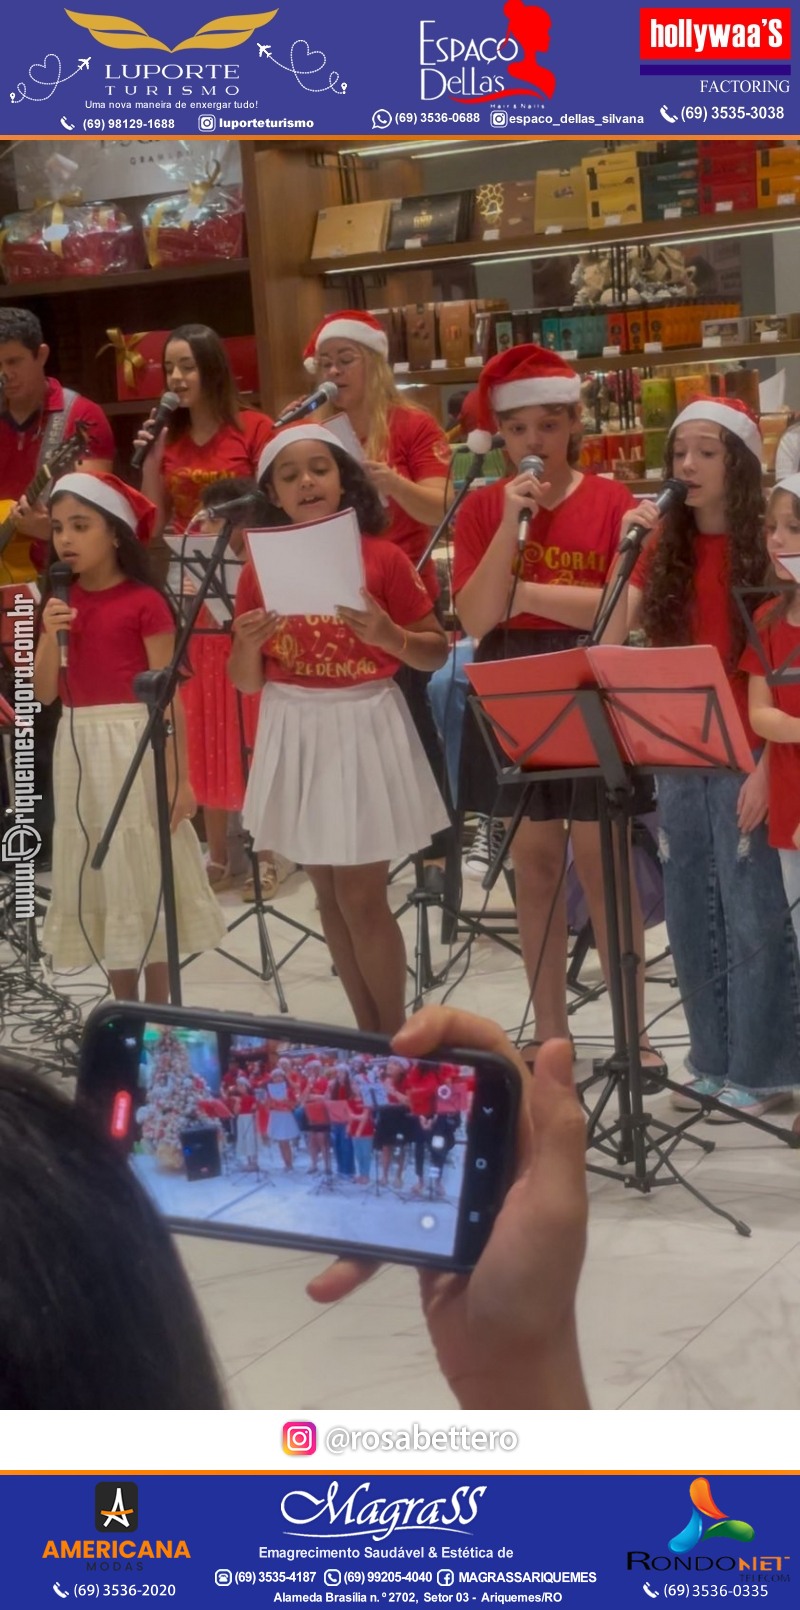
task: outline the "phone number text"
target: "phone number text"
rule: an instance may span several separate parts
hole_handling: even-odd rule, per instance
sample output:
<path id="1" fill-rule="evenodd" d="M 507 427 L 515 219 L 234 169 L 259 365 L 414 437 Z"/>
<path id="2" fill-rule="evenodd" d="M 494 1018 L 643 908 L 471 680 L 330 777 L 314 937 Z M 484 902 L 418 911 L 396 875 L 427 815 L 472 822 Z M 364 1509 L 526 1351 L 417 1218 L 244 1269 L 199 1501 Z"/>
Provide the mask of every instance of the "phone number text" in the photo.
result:
<path id="1" fill-rule="evenodd" d="M 177 1593 L 176 1584 L 108 1584 L 79 1582 L 73 1585 L 71 1595 L 79 1598 L 92 1597 L 130 1596 L 152 1597 L 175 1597 Z M 61 1596 L 69 1596 L 62 1591 Z"/>
<path id="2" fill-rule="evenodd" d="M 87 118 L 83 120 L 83 127 L 85 131 L 99 132 L 121 130 L 173 130 L 176 126 L 175 118 L 136 118 Z"/>

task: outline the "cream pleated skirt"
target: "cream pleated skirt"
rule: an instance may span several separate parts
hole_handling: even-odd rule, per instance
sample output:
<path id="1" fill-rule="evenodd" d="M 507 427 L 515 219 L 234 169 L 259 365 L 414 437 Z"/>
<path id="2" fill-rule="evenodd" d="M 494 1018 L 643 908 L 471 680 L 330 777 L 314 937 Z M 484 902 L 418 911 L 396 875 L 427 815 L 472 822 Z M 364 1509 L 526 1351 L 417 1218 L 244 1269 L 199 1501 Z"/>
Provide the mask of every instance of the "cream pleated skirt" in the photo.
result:
<path id="1" fill-rule="evenodd" d="M 147 755 L 132 788 L 101 870 L 93 871 L 90 860 L 105 829 L 148 715 L 142 704 L 65 709 L 59 724 L 54 751 L 54 783 L 56 818 L 53 840 L 52 898 L 44 924 L 42 944 L 57 969 L 79 968 L 92 962 L 92 949 L 109 970 L 137 969 L 144 963 L 165 961 L 166 950 L 152 755 Z M 184 954 L 214 948 L 226 933 L 225 917 L 208 884 L 198 839 L 190 823 L 182 822 L 172 837 L 180 950 Z"/>
<path id="2" fill-rule="evenodd" d="M 320 689 L 268 682 L 263 689 L 254 755 L 243 811 L 244 826 L 253 838 L 255 849 L 272 849 L 301 865 L 349 866 L 396 860 L 425 848 L 435 832 L 448 826 L 447 813 L 403 695 L 392 680 L 346 688 Z"/>

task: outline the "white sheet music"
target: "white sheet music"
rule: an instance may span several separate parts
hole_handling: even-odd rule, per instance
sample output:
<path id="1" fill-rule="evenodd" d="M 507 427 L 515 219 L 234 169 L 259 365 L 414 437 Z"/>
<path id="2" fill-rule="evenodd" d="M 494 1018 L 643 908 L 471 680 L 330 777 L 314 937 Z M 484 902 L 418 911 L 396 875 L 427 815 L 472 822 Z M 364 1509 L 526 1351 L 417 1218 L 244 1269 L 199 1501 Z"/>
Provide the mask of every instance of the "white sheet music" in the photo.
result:
<path id="1" fill-rule="evenodd" d="M 303 525 L 246 531 L 246 542 L 266 608 L 286 616 L 334 616 L 339 606 L 360 610 L 365 606 L 361 593 L 365 580 L 358 523 L 353 511 L 348 509 L 327 518 Z"/>
<path id="2" fill-rule="evenodd" d="M 187 533 L 176 535 L 165 533 L 165 540 L 174 556 L 170 563 L 167 584 L 181 613 L 186 612 L 187 598 L 196 592 L 207 570 L 217 538 L 211 535 Z M 229 546 L 225 551 L 222 565 L 215 574 L 205 604 L 216 623 L 222 627 L 230 623 L 242 562 Z"/>

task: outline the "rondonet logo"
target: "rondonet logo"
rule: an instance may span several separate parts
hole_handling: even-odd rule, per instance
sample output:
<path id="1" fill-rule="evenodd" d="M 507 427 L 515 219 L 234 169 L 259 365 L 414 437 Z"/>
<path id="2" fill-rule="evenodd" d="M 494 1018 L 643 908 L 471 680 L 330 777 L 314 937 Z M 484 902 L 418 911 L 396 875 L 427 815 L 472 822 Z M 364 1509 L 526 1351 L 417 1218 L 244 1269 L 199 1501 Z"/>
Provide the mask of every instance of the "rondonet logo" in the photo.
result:
<path id="1" fill-rule="evenodd" d="M 383 1496 L 372 1497 L 370 1481 L 363 1482 L 346 1497 L 340 1495 L 338 1481 L 333 1480 L 323 1497 L 304 1490 L 294 1490 L 285 1495 L 281 1503 L 281 1515 L 290 1527 L 303 1529 L 286 1535 L 326 1537 L 344 1537 L 363 1536 L 382 1542 L 396 1531 L 443 1531 L 452 1533 L 454 1528 L 468 1528 L 478 1515 L 478 1499 L 486 1493 L 486 1487 L 458 1486 L 449 1496 L 432 1499 L 414 1498 L 389 1499 Z"/>
<path id="2" fill-rule="evenodd" d="M 747 64 L 767 68 L 788 63 L 791 57 L 791 11 L 787 8 L 772 10 L 765 8 L 659 8 L 640 9 L 640 58 L 642 62 L 672 64 L 691 61 L 708 64 Z"/>

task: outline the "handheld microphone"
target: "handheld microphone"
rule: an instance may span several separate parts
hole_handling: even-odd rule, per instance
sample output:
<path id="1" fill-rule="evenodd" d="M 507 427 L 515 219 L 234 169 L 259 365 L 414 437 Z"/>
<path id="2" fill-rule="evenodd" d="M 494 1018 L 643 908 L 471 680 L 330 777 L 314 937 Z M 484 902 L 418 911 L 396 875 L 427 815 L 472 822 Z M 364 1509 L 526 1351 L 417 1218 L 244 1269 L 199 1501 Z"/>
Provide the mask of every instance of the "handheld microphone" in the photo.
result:
<path id="1" fill-rule="evenodd" d="M 333 381 L 324 381 L 314 392 L 298 403 L 283 412 L 275 422 L 275 427 L 280 428 L 303 419 L 328 402 L 336 402 L 338 395 L 338 388 Z"/>
<path id="2" fill-rule="evenodd" d="M 264 506 L 265 500 L 265 494 L 258 490 L 253 491 L 238 498 L 224 503 L 209 505 L 204 511 L 205 515 L 213 519 L 225 519 L 234 514 L 238 514 L 258 505 Z"/>
<path id="3" fill-rule="evenodd" d="M 518 554 L 521 559 L 525 550 L 533 515 L 530 510 L 525 509 L 520 512 L 518 524 Z M 544 465 L 542 459 L 536 455 L 528 455 L 523 458 L 519 466 L 519 474 L 529 473 L 540 479 L 544 471 Z"/>
<path id="4" fill-rule="evenodd" d="M 130 466 L 132 470 L 140 470 L 146 457 L 174 412 L 181 406 L 180 398 L 173 391 L 167 391 L 161 397 L 152 423 L 145 428 L 153 433 L 147 442 L 136 446 L 131 457 Z"/>
<path id="5" fill-rule="evenodd" d="M 59 562 L 49 566 L 48 579 L 52 595 L 65 604 L 69 604 L 69 587 L 73 574 L 71 567 L 65 562 Z M 69 633 L 63 629 L 58 629 L 57 636 L 60 668 L 65 671 L 68 667 L 68 645 Z"/>
<path id="6" fill-rule="evenodd" d="M 666 480 L 654 501 L 656 509 L 660 516 L 674 507 L 678 507 L 685 502 L 688 492 L 687 484 L 675 478 Z M 629 529 L 620 546 L 620 551 L 639 547 L 649 533 L 648 528 L 635 522 Z"/>

